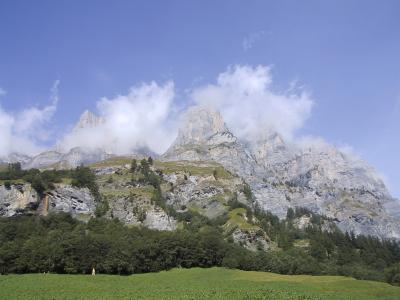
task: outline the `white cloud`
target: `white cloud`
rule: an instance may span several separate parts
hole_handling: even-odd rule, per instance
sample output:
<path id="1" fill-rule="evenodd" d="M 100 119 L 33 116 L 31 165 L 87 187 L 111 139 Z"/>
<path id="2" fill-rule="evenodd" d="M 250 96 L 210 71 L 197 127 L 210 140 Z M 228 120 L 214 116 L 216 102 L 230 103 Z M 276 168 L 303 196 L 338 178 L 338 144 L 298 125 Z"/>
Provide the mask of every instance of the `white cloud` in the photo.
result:
<path id="1" fill-rule="evenodd" d="M 0 89 L 0 96 L 3 96 L 7 94 L 6 90 L 4 90 L 1 86 Z"/>
<path id="2" fill-rule="evenodd" d="M 49 136 L 46 126 L 56 111 L 58 99 L 58 87 L 59 81 L 56 81 L 53 86 L 51 99 L 53 103 L 41 109 L 36 107 L 28 108 L 22 111 L 14 113 L 5 111 L 0 105 L 0 156 L 5 156 L 13 152 L 16 152 L 24 154 L 35 154 L 42 150 L 41 142 L 47 140 Z"/>
<path id="3" fill-rule="evenodd" d="M 237 65 L 229 68 L 219 75 L 215 84 L 204 85 L 193 89 L 189 94 L 189 103 L 208 105 L 220 111 L 230 129 L 240 138 L 246 140 L 252 140 L 262 138 L 265 133 L 271 129 L 277 130 L 286 138 L 292 138 L 297 130 L 302 127 L 304 123 L 310 115 L 313 102 L 307 92 L 292 85 L 287 91 L 278 92 L 273 89 L 273 81 L 270 68 L 265 66 L 254 67 Z M 60 150 L 67 151 L 73 147 L 102 148 L 117 154 L 126 154 L 142 148 L 161 154 L 170 146 L 176 136 L 177 128 L 177 122 L 180 118 L 179 113 L 182 109 L 182 103 L 176 100 L 175 90 L 173 82 L 169 81 L 161 85 L 154 82 L 140 84 L 131 88 L 127 94 L 117 96 L 113 98 L 102 98 L 97 103 L 97 114 L 102 117 L 105 121 L 97 126 L 71 131 L 62 137 L 57 145 Z M 57 93 L 58 81 L 52 89 L 52 101 L 50 105 L 40 109 L 35 107 L 24 110 L 17 114 L 13 114 L 0 110 L 1 132 L 6 138 L 1 141 L 3 154 L 22 149 L 29 153 L 36 152 L 40 148 L 41 142 L 50 139 L 45 128 L 56 110 L 58 100 Z M 24 147 L 16 146 L 25 143 Z"/>
<path id="4" fill-rule="evenodd" d="M 67 150 L 73 147 L 79 146 L 91 148 L 104 148 L 112 153 L 123 154 L 127 154 L 141 148 L 147 148 L 157 153 L 163 153 L 174 139 L 176 131 L 172 117 L 175 93 L 173 82 L 168 82 L 162 86 L 154 82 L 150 83 L 132 87 L 127 95 L 120 95 L 111 99 L 104 98 L 97 102 L 97 106 L 100 116 L 104 118 L 105 122 L 99 126 L 72 131 L 61 140 L 60 144 L 61 150 Z"/>
<path id="5" fill-rule="evenodd" d="M 296 131 L 301 128 L 310 116 L 313 102 L 308 93 L 302 89 L 294 89 L 293 85 L 288 91 L 278 92 L 273 89 L 273 82 L 270 67 L 260 66 L 254 67 L 237 65 L 229 68 L 218 76 L 217 83 L 201 87 L 194 89 L 191 96 L 196 103 L 210 106 L 215 109 L 220 111 L 230 129 L 240 138 L 246 140 L 255 140 L 263 137 L 267 130 L 275 130 L 282 134 L 286 139 L 292 139 Z"/>
<path id="6" fill-rule="evenodd" d="M 265 31 L 261 31 L 263 30 L 256 32 L 250 34 L 243 39 L 242 44 L 243 51 L 247 52 L 249 50 L 254 47 L 254 46 L 258 41 L 262 39 L 265 34 Z"/>

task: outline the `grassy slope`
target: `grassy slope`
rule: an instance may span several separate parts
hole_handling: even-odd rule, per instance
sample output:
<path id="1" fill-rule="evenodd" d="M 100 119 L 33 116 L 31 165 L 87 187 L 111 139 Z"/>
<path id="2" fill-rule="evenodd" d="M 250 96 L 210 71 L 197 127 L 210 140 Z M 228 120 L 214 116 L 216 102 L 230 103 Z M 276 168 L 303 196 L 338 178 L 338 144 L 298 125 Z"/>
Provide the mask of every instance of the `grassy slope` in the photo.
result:
<path id="1" fill-rule="evenodd" d="M 400 288 L 383 283 L 357 280 L 349 278 L 336 276 L 291 276 L 257 272 L 248 272 L 236 270 L 228 270 L 220 268 L 204 269 L 175 269 L 171 271 L 128 276 L 98 275 L 94 277 L 87 275 L 44 275 L 40 274 L 0 276 L 0 299 L 141 299 L 279 299 L 396 299 L 400 299 Z"/>
<path id="2" fill-rule="evenodd" d="M 230 232 L 236 228 L 238 228 L 242 230 L 252 230 L 256 231 L 261 230 L 261 228 L 255 225 L 253 225 L 247 222 L 245 218 L 246 213 L 246 209 L 242 208 L 236 208 L 228 213 L 229 220 L 227 222 L 224 226 L 224 227 L 225 232 Z"/>

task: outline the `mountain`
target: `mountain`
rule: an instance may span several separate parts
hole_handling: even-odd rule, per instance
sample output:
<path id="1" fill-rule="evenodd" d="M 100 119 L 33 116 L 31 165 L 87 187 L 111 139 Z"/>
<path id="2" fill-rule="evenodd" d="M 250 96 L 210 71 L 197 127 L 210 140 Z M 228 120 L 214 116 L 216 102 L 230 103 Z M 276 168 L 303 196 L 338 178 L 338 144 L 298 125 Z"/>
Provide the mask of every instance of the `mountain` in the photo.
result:
<path id="1" fill-rule="evenodd" d="M 195 107 L 188 111 L 175 142 L 162 157 L 166 161 L 184 160 L 193 161 L 216 161 L 232 172 L 237 174 L 250 185 L 257 202 L 262 208 L 284 218 L 289 207 L 305 207 L 316 213 L 324 215 L 334 221 L 342 230 L 352 231 L 356 234 L 362 234 L 400 239 L 400 221 L 396 214 L 400 209 L 400 203 L 391 196 L 386 187 L 373 168 L 362 161 L 342 152 L 331 145 L 318 141 L 305 146 L 286 142 L 277 132 L 267 132 L 263 138 L 257 141 L 240 141 L 230 132 L 219 113 L 202 107 Z"/>
<path id="2" fill-rule="evenodd" d="M 88 110 L 85 110 L 80 117 L 79 121 L 78 121 L 73 130 L 76 131 L 77 131 L 84 128 L 91 128 L 96 127 L 100 125 L 105 123 L 105 119 L 94 114 Z"/>
<path id="3" fill-rule="evenodd" d="M 15 154 L 10 155 L 8 159 L 5 163 L 19 161 L 24 169 L 39 168 L 37 169 L 48 168 L 74 168 L 83 164 L 88 164 L 106 159 L 113 155 L 104 149 L 99 148 L 91 149 L 83 147 L 75 147 L 64 151 L 60 150 L 61 147 L 57 146 L 55 150 L 44 151 L 35 156 L 31 157 L 23 156 Z M 104 118 L 98 116 L 87 110 L 80 115 L 80 118 L 74 127 L 73 131 L 78 131 L 87 128 L 91 128 L 99 126 L 105 122 Z"/>
<path id="4" fill-rule="evenodd" d="M 27 169 L 36 168 L 41 169 L 50 167 L 59 169 L 62 168 L 66 169 L 70 168 L 74 168 L 83 164 L 84 165 L 103 160 L 108 158 L 113 155 L 107 153 L 102 149 L 89 149 L 80 147 L 76 147 L 71 149 L 67 153 L 63 153 L 55 151 L 49 151 L 43 152 L 38 155 L 33 157 L 27 162 L 22 165 L 23 169 Z"/>
<path id="5" fill-rule="evenodd" d="M 50 166 L 59 162 L 63 154 L 59 152 L 55 151 L 45 151 L 33 157 L 27 162 L 23 164 L 22 165 L 24 169 L 39 168 L 37 169 L 44 168 Z"/>
<path id="6" fill-rule="evenodd" d="M 106 159 L 116 155 L 110 149 L 102 148 L 74 147 L 66 150 L 62 144 L 58 144 L 53 150 L 45 151 L 35 156 L 31 157 L 23 156 L 15 154 L 10 155 L 7 159 L 0 159 L 0 163 L 6 163 L 19 161 L 24 169 L 36 168 L 40 169 L 45 168 L 74 168 L 80 165 L 85 165 Z M 73 132 L 78 132 L 85 129 L 94 128 L 102 125 L 106 122 L 105 118 L 96 115 L 86 109 L 82 114 L 73 129 Z M 156 154 L 146 147 L 140 147 L 125 155 L 133 155 L 141 157 L 149 157 L 147 156 L 157 157 L 157 154 Z"/>
<path id="7" fill-rule="evenodd" d="M 282 218 L 286 217 L 288 208 L 305 208 L 324 217 L 344 231 L 387 238 L 400 239 L 400 202 L 393 198 L 374 169 L 365 162 L 320 140 L 311 140 L 299 143 L 285 140 L 278 132 L 268 129 L 256 140 L 241 140 L 232 133 L 219 112 L 200 106 L 189 108 L 186 113 L 175 141 L 163 155 L 158 158 L 157 167 L 153 170 L 162 172 L 162 180 L 167 184 L 162 190 L 167 204 L 182 212 L 192 209 L 198 210 L 208 217 L 214 218 L 226 213 L 226 203 L 234 194 L 240 202 L 252 207 L 256 205 Z M 75 147 L 65 152 L 55 151 L 47 151 L 31 158 L 15 154 L 9 156 L 5 162 L 21 161 L 24 169 L 35 168 L 48 168 L 63 169 L 74 168 L 82 164 L 91 165 L 98 178 L 101 192 L 105 194 L 110 201 L 107 216 L 116 217 L 129 224 L 140 224 L 140 215 L 133 214 L 132 210 L 138 213 L 143 210 L 148 212 L 144 223 L 159 229 L 174 229 L 177 223 L 168 217 L 165 211 L 152 203 L 152 195 L 140 186 L 135 187 L 140 204 L 133 205 L 130 195 L 132 187 L 129 165 L 133 156 L 139 160 L 153 154 L 145 149 L 122 159 L 100 148 L 94 149 Z M 31 200 L 17 201 L 17 211 L 11 203 L 14 196 L 23 197 L 12 189 L 3 191 L 4 211 L 12 215 L 23 209 L 24 205 L 31 206 Z M 55 196 L 50 198 L 54 206 L 63 208 L 63 211 L 72 211 L 75 204 L 65 204 L 71 192 L 68 187 L 59 187 Z M 85 110 L 73 130 L 78 130 L 103 124 L 105 120 Z M 249 186 L 254 199 L 246 199 L 244 190 L 244 186 Z M 240 230 L 235 233 L 237 239 L 252 240 Z M 119 181 L 109 184 L 103 176 L 117 176 Z M 88 202 L 87 215 L 94 215 L 94 205 Z M 15 189 L 30 190 L 30 186 L 22 186 Z M 215 174 L 221 167 L 223 178 Z M 64 199 L 60 205 L 57 199 Z"/>
<path id="8" fill-rule="evenodd" d="M 207 161 L 211 160 L 216 161 L 243 177 L 252 176 L 259 172 L 260 167 L 255 163 L 255 159 L 246 148 L 229 130 L 218 112 L 200 106 L 189 109 L 185 116 L 177 137 L 175 141 L 167 151 L 162 156 L 163 159 L 169 161 L 177 160 L 200 161 Z"/>

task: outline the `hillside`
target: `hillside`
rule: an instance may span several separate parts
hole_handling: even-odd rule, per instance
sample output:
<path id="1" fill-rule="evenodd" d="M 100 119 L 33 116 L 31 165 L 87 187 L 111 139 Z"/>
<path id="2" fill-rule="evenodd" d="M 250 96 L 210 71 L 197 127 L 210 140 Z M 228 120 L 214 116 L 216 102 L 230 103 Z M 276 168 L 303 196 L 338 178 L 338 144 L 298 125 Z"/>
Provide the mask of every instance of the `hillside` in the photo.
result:
<path id="1" fill-rule="evenodd" d="M 269 273 L 221 269 L 222 268 L 196 269 L 175 269 L 170 271 L 150 274 L 124 276 L 96 275 L 95 277 L 86 275 L 65 275 L 43 274 L 0 276 L 0 298 L 5 299 L 133 299 L 277 299 L 307 299 L 311 300 L 324 299 L 334 300 L 345 299 L 381 300 L 400 299 L 400 288 L 381 283 L 354 280 L 350 278 L 335 276 L 286 276 Z"/>
<path id="2" fill-rule="evenodd" d="M 19 164 L 12 164 L 0 174 L 0 215 L 7 217 L 0 219 L 0 254 L 6 259 L 0 260 L 0 273 L 18 273 L 50 271 L 60 273 L 88 273 L 91 265 L 97 265 L 100 272 L 129 274 L 137 272 L 153 272 L 180 266 L 223 266 L 248 270 L 273 271 L 285 274 L 316 274 L 349 275 L 357 278 L 392 282 L 397 285 L 397 265 L 400 261 L 400 248 L 397 242 L 367 236 L 341 232 L 334 219 L 314 213 L 306 208 L 288 209 L 285 218 L 280 218 L 260 206 L 247 182 L 215 161 L 168 161 L 127 157 L 115 157 L 70 170 L 22 170 Z M 146 247 L 126 242 L 142 240 Z M 60 234 L 64 243 L 61 249 L 57 239 Z M 136 256 L 147 259 L 138 264 Z M 391 270 L 395 273 L 389 277 L 384 275 Z M 153 251 L 159 253 L 154 261 Z M 198 237 L 200 244 L 193 240 Z M 57 249 L 57 255 L 52 253 Z"/>
<path id="3" fill-rule="evenodd" d="M 269 211 L 281 218 L 286 216 L 287 209 L 305 208 L 316 214 L 323 215 L 331 220 L 344 232 L 375 236 L 381 238 L 400 239 L 400 202 L 392 197 L 377 172 L 365 162 L 351 154 L 346 153 L 319 139 L 315 139 L 302 143 L 286 139 L 276 130 L 266 128 L 261 136 L 239 139 L 231 132 L 219 112 L 202 106 L 189 108 L 184 117 L 176 140 L 162 156 L 156 155 L 144 146 L 132 150 L 122 158 L 107 148 L 93 148 L 75 147 L 67 150 L 62 145 L 31 158 L 14 153 L 3 159 L 5 163 L 19 161 L 24 169 L 72 169 L 82 164 L 91 166 L 96 172 L 101 190 L 112 203 L 111 211 L 130 224 L 138 223 L 133 215 L 122 211 L 120 207 L 134 209 L 130 203 L 122 199 L 129 194 L 142 196 L 141 202 L 148 213 L 148 224 L 150 228 L 173 229 L 176 225 L 173 220 L 167 218 L 163 212 L 146 204 L 146 195 L 151 197 L 152 190 L 143 186 L 127 189 L 129 181 L 126 168 L 132 158 L 139 160 L 151 156 L 158 159 L 155 170 L 166 171 L 162 179 L 171 186 L 162 186 L 162 190 L 166 195 L 167 202 L 174 203 L 176 210 L 180 205 L 192 210 L 202 210 L 205 204 L 205 215 L 223 212 L 223 200 L 238 191 L 238 185 L 246 183 L 252 192 L 254 203 L 265 211 Z M 82 116 L 73 130 L 77 133 L 100 126 L 107 121 L 87 111 Z M 212 173 L 214 169 L 223 170 L 223 174 L 230 174 L 231 178 L 215 180 Z M 107 184 L 108 176 L 118 177 L 115 184 Z M 168 189 L 177 182 L 177 192 Z M 182 181 L 182 176 L 190 179 L 186 182 Z M 191 174 L 192 169 L 200 172 Z M 215 201 L 209 202 L 212 197 Z"/>

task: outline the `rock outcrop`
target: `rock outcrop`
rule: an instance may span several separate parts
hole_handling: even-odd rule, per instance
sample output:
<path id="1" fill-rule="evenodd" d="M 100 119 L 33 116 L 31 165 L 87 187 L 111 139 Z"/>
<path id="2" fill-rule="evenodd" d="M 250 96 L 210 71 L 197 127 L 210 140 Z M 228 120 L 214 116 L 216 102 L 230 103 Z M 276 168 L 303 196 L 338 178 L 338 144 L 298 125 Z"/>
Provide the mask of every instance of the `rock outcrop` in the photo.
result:
<path id="1" fill-rule="evenodd" d="M 47 151 L 39 154 L 35 156 L 29 161 L 27 163 L 23 164 L 23 168 L 26 169 L 30 169 L 35 168 L 39 169 L 43 168 L 48 167 L 57 163 L 60 161 L 63 154 L 59 152 L 55 151 Z"/>
<path id="2" fill-rule="evenodd" d="M 400 239 L 400 202 L 393 198 L 373 168 L 361 160 L 343 152 L 320 140 L 298 143 L 286 141 L 278 132 L 268 129 L 257 141 L 239 140 L 230 130 L 219 113 L 203 107 L 192 107 L 187 113 L 176 140 L 161 158 L 154 170 L 161 170 L 163 179 L 162 192 L 167 204 L 179 212 L 195 211 L 213 219 L 227 213 L 226 203 L 234 196 L 247 205 L 253 205 L 243 194 L 243 186 L 248 184 L 258 205 L 283 218 L 290 207 L 304 207 L 329 219 L 344 231 L 381 237 Z M 86 149 L 78 147 L 65 152 L 47 151 L 32 158 L 18 155 L 10 156 L 4 162 L 21 161 L 24 168 L 73 168 L 79 165 L 107 160 L 92 166 L 102 193 L 109 205 L 107 217 L 119 219 L 128 224 L 145 226 L 162 230 L 174 230 L 178 223 L 152 201 L 153 187 L 133 182 L 129 170 L 130 157 L 126 160 L 115 157 L 114 164 L 107 161 L 112 155 L 101 149 Z M 0 214 L 7 216 L 33 212 L 40 203 L 39 211 L 67 211 L 84 219 L 94 215 L 95 203 L 87 191 L 77 190 L 69 186 L 58 186 L 53 192 L 49 193 L 45 207 L 29 184 L 0 186 Z M 102 125 L 106 121 L 86 110 L 75 127 L 76 131 Z M 257 227 L 252 232 L 235 224 L 235 234 L 237 241 L 247 242 L 249 248 L 255 246 L 251 242 L 260 237 Z"/>
<path id="3" fill-rule="evenodd" d="M 31 186 L 30 184 L 26 183 L 14 184 L 0 185 L 0 216 L 11 217 L 21 215 L 46 215 L 51 212 L 66 212 L 79 219 L 85 221 L 94 215 L 96 205 L 93 197 L 87 188 L 77 188 L 64 184 L 57 184 L 54 190 L 49 192 L 41 198 Z"/>
<path id="4" fill-rule="evenodd" d="M 11 217 L 24 214 L 30 214 L 34 213 L 40 202 L 39 196 L 33 188 L 28 184 L 5 184 L 0 186 L 0 216 Z"/>
<path id="5" fill-rule="evenodd" d="M 47 199 L 46 201 L 41 201 L 39 206 L 39 210 L 41 214 L 46 214 L 50 212 L 63 212 L 70 213 L 74 217 L 81 220 L 86 221 L 91 217 L 95 217 L 94 216 L 96 205 L 94 198 L 90 193 L 89 189 L 85 188 L 77 188 L 70 185 L 62 184 L 57 184 L 55 189 L 51 191 L 46 195 Z"/>
<path id="6" fill-rule="evenodd" d="M 48 168 L 65 169 L 74 168 L 81 165 L 85 165 L 106 159 L 113 155 L 107 153 L 102 149 L 90 149 L 79 147 L 75 147 L 70 150 L 67 153 L 63 153 L 55 151 L 49 151 L 43 152 L 38 155 L 34 157 L 26 163 L 21 166 L 25 169 L 35 168 L 39 169 Z"/>
<path id="7" fill-rule="evenodd" d="M 227 204 L 235 195 L 238 200 L 245 204 L 250 205 L 243 194 L 243 189 L 244 183 L 242 179 L 233 175 L 225 170 L 218 164 L 210 162 L 198 162 L 180 161 L 178 162 L 167 162 L 159 165 L 163 171 L 163 179 L 168 183 L 164 189 L 164 192 L 167 204 L 171 205 L 178 211 L 183 212 L 189 210 L 198 212 L 212 219 L 217 217 L 227 212 Z"/>
<path id="8" fill-rule="evenodd" d="M 265 138 L 255 142 L 241 142 L 231 133 L 218 113 L 204 108 L 190 109 L 175 142 L 163 156 L 166 161 L 182 160 L 201 161 L 216 161 L 232 172 L 242 177 L 251 187 L 256 200 L 261 207 L 284 218 L 288 207 L 305 207 L 316 213 L 323 214 L 335 221 L 343 231 L 352 231 L 356 234 L 366 234 L 382 237 L 400 239 L 400 221 L 395 212 L 400 212 L 400 204 L 390 194 L 382 181 L 373 169 L 360 159 L 354 158 L 323 142 L 310 142 L 306 146 L 288 143 L 276 132 L 266 131 Z"/>
<path id="9" fill-rule="evenodd" d="M 96 115 L 91 112 L 87 110 L 85 111 L 84 111 L 80 117 L 79 121 L 77 123 L 74 128 L 74 132 L 75 131 L 85 128 L 91 128 L 96 127 L 105 123 L 105 119 Z"/>

